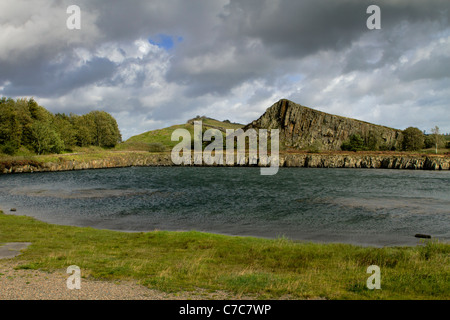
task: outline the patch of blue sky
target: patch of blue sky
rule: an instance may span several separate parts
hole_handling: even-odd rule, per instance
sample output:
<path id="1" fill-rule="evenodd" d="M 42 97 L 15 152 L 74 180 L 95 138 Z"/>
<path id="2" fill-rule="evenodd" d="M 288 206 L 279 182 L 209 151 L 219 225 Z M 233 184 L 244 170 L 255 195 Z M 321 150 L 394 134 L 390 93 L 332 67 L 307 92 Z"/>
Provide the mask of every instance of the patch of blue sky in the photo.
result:
<path id="1" fill-rule="evenodd" d="M 296 83 L 301 81 L 304 77 L 302 74 L 291 74 L 287 76 L 288 81 L 293 82 L 291 83 Z"/>
<path id="2" fill-rule="evenodd" d="M 169 50 L 173 48 L 176 42 L 181 42 L 183 41 L 183 37 L 179 36 L 177 37 L 164 34 L 159 34 L 154 38 L 149 38 L 148 40 L 150 44 L 155 45 L 166 50 Z"/>

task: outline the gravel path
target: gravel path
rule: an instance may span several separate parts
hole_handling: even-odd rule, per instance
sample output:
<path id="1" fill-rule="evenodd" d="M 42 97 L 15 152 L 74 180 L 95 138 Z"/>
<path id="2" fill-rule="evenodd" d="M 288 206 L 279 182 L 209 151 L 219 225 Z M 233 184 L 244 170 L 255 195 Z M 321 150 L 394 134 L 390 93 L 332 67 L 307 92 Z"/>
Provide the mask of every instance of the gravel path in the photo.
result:
<path id="1" fill-rule="evenodd" d="M 0 262 L 0 300 L 181 300 L 198 300 L 211 299 L 215 300 L 238 299 L 252 299 L 248 297 L 233 296 L 224 292 L 217 292 L 211 293 L 204 290 L 198 290 L 194 292 L 168 293 L 150 289 L 132 282 L 123 281 L 119 282 L 90 280 L 81 278 L 81 288 L 72 290 L 68 289 L 66 284 L 67 280 L 70 275 L 63 270 L 50 273 L 37 270 L 31 270 L 15 269 L 19 264 L 13 259 L 2 259 Z"/>

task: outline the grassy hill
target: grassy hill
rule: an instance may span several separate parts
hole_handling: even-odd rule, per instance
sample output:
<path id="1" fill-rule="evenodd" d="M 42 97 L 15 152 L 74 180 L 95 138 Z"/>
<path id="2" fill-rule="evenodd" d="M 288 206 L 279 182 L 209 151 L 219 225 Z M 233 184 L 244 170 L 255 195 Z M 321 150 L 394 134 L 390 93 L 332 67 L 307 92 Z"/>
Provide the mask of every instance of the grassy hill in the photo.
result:
<path id="1" fill-rule="evenodd" d="M 171 149 L 180 142 L 176 141 L 171 141 L 171 136 L 174 130 L 179 129 L 187 129 L 193 137 L 194 129 L 193 121 L 202 121 L 203 130 L 213 129 L 217 129 L 223 132 L 224 138 L 226 129 L 238 129 L 244 127 L 244 125 L 227 121 L 221 121 L 206 117 L 201 117 L 188 120 L 185 124 L 175 125 L 166 128 L 149 131 L 135 136 L 133 136 L 120 145 L 116 147 L 116 149 L 125 150 L 129 149 L 138 150 L 163 151 L 167 151 Z"/>

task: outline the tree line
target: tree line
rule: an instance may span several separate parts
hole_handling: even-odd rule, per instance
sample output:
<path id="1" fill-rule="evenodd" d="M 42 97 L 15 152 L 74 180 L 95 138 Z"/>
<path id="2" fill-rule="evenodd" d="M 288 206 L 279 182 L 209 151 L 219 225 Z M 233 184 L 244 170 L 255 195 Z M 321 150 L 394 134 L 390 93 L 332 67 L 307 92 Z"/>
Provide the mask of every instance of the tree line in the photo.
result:
<path id="1" fill-rule="evenodd" d="M 70 151 L 76 146 L 82 147 L 95 146 L 110 148 L 121 142 L 121 134 L 116 121 L 109 113 L 102 111 L 92 111 L 84 115 L 68 114 L 53 114 L 40 105 L 33 99 L 22 98 L 14 100 L 3 96 L 0 100 L 0 152 L 12 155 L 23 147 L 38 154 L 61 153 L 66 150 Z"/>
<path id="2" fill-rule="evenodd" d="M 444 135 L 440 134 L 438 126 L 432 129 L 432 134 L 426 135 L 419 129 L 415 127 L 409 127 L 402 131 L 401 151 L 417 151 L 426 148 L 435 148 L 437 154 L 437 150 L 443 148 L 450 148 L 450 142 L 447 141 Z M 350 138 L 341 144 L 341 149 L 345 151 L 387 151 L 389 150 L 394 151 L 395 149 L 381 143 L 379 138 L 373 134 L 370 134 L 364 138 L 359 134 L 354 134 L 349 137 Z"/>

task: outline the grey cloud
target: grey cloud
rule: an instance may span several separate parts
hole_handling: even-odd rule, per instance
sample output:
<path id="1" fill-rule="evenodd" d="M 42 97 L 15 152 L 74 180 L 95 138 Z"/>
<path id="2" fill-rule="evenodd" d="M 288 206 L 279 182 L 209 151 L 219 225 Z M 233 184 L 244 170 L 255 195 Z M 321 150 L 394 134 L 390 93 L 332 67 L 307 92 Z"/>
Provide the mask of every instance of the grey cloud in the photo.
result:
<path id="1" fill-rule="evenodd" d="M 284 1 L 274 2 L 280 5 L 275 6 L 269 1 L 248 1 L 236 0 L 230 2 L 230 15 L 225 19 L 225 23 L 231 23 L 236 26 L 236 31 L 246 36 L 261 39 L 275 57 L 302 57 L 322 49 L 341 49 L 351 43 L 352 39 L 364 31 L 366 18 L 364 2 L 344 1 L 319 1 L 315 0 L 299 1 Z"/>
<path id="2" fill-rule="evenodd" d="M 81 87 L 87 86 L 106 79 L 112 75 L 116 67 L 115 64 L 107 59 L 95 57 L 80 67 L 74 70 L 65 70 L 65 63 L 41 65 L 37 73 L 33 73 L 28 70 L 30 73 L 28 77 L 18 76 L 9 78 L 10 82 L 3 90 L 5 94 L 13 96 L 28 95 L 53 96 L 57 96 L 66 94 L 71 91 Z"/>
<path id="3" fill-rule="evenodd" d="M 402 69 L 399 73 L 399 78 L 404 81 L 411 81 L 423 79 L 439 79 L 446 78 L 450 77 L 450 56 L 433 56 L 431 59 L 421 60 L 411 66 Z"/>
<path id="4" fill-rule="evenodd" d="M 248 104 L 250 105 L 257 104 L 262 101 L 272 96 L 273 94 L 273 90 L 265 88 L 259 88 L 261 89 L 257 89 L 253 94 L 247 101 Z"/>
<path id="5" fill-rule="evenodd" d="M 95 11 L 98 15 L 96 23 L 103 34 L 105 39 L 119 41 L 127 41 L 131 38 L 141 37 L 140 36 L 148 38 L 160 34 L 168 34 L 174 36 L 188 36 L 194 38 L 200 38 L 208 34 L 211 26 L 217 18 L 217 13 L 223 5 L 224 1 L 212 1 L 194 0 L 190 1 L 180 0 L 152 1 L 132 1 L 112 0 L 97 2 L 85 0 L 82 5 L 89 10 Z"/>
<path id="6" fill-rule="evenodd" d="M 448 22 L 450 3 L 439 0 L 425 2 L 416 0 L 410 1 L 380 2 L 382 13 L 382 29 L 376 35 L 366 27 L 367 14 L 366 9 L 373 1 L 348 0 L 344 1 L 315 0 L 295 1 L 231 0 L 220 16 L 222 20 L 219 28 L 211 30 L 210 37 L 185 50 L 181 56 L 175 56 L 167 80 L 190 85 L 189 92 L 193 95 L 200 95 L 213 92 L 222 96 L 228 94 L 230 90 L 244 82 L 257 78 L 267 78 L 268 72 L 272 77 L 277 67 L 284 71 L 305 57 L 324 51 L 340 52 L 351 48 L 354 43 L 365 38 L 374 39 L 370 45 L 365 44 L 353 50 L 343 63 L 345 72 L 378 68 L 396 61 L 404 51 L 416 47 L 433 32 L 445 30 L 448 26 Z M 234 60 L 223 64 L 218 58 L 217 64 L 221 66 L 213 70 L 199 68 L 193 71 L 183 66 L 192 58 L 207 60 L 211 52 L 226 51 L 231 48 L 235 50 Z M 379 51 L 380 57 L 375 62 L 371 62 L 372 50 Z M 259 44 L 256 53 L 251 42 Z"/>

